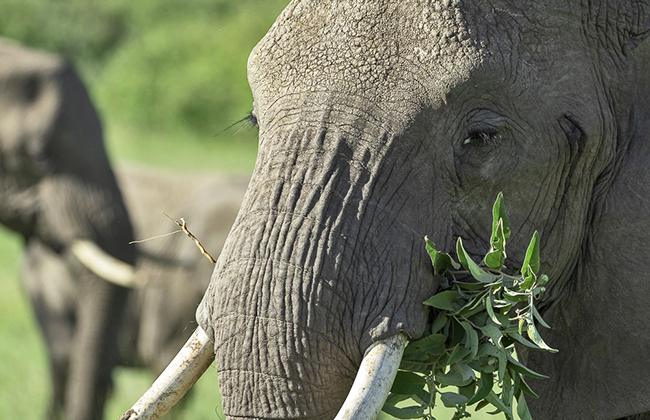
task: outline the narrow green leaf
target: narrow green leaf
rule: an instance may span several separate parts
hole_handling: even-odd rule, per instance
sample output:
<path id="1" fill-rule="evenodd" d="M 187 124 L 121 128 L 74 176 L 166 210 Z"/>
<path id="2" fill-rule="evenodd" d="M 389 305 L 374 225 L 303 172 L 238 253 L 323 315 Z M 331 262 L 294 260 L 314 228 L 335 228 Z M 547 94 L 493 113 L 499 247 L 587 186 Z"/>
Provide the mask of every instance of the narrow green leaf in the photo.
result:
<path id="1" fill-rule="evenodd" d="M 504 201 L 503 194 L 501 191 L 497 196 L 497 197 L 493 206 L 493 237 L 496 230 L 497 223 L 502 220 L 503 233 L 506 243 L 511 235 L 510 227 L 506 211 Z"/>
<path id="2" fill-rule="evenodd" d="M 461 345 L 457 345 L 453 350 L 447 362 L 448 365 L 451 365 L 461 360 L 471 353 L 471 350 Z"/>
<path id="3" fill-rule="evenodd" d="M 448 290 L 436 294 L 423 303 L 426 305 L 431 306 L 439 309 L 451 311 L 457 310 L 451 305 L 458 300 L 458 295 L 456 291 L 452 290 Z"/>
<path id="4" fill-rule="evenodd" d="M 454 261 L 449 254 L 440 252 L 435 249 L 435 244 L 431 241 L 425 235 L 425 240 L 426 248 L 432 262 L 434 269 L 434 274 L 439 275 L 443 275 L 450 267 L 456 269 L 456 270 L 460 268 L 460 265 Z"/>
<path id="5" fill-rule="evenodd" d="M 438 313 L 432 325 L 431 332 L 433 334 L 435 334 L 442 330 L 446 324 L 448 320 L 448 319 L 444 312 L 439 312 L 441 313 Z"/>
<path id="6" fill-rule="evenodd" d="M 409 419 L 420 418 L 425 417 L 425 412 L 428 412 L 429 408 L 428 406 L 419 406 L 401 407 L 399 408 L 387 403 L 385 403 L 381 410 L 394 417 L 401 419 Z"/>
<path id="7" fill-rule="evenodd" d="M 481 376 L 479 382 L 479 386 L 478 390 L 474 396 L 468 401 L 468 407 L 484 399 L 492 390 L 494 382 L 494 374 L 490 373 L 481 372 Z"/>
<path id="8" fill-rule="evenodd" d="M 457 254 L 460 261 L 463 267 L 469 271 L 474 278 L 478 281 L 482 283 L 492 283 L 497 276 L 491 274 L 481 269 L 471 258 L 467 253 L 464 248 L 462 244 L 462 239 L 459 237 L 457 241 Z"/>
<path id="9" fill-rule="evenodd" d="M 507 362 L 508 366 L 512 368 L 515 371 L 524 375 L 539 379 L 545 379 L 549 377 L 547 376 L 533 371 L 522 364 L 512 357 L 511 355 L 507 354 Z"/>
<path id="10" fill-rule="evenodd" d="M 473 379 L 464 379 L 462 374 L 459 372 L 455 373 L 439 374 L 435 375 L 435 381 L 443 385 L 455 386 L 460 387 L 467 386 Z"/>
<path id="11" fill-rule="evenodd" d="M 550 326 L 546 323 L 538 312 L 534 305 L 531 305 L 531 312 L 533 313 L 534 319 L 536 319 L 539 324 L 546 328 L 549 328 L 550 330 Z"/>
<path id="12" fill-rule="evenodd" d="M 465 381 L 469 380 L 474 381 L 476 378 L 476 374 L 472 368 L 468 365 L 464 363 L 457 363 L 456 365 L 459 372 L 460 372 L 463 379 Z"/>
<path id="13" fill-rule="evenodd" d="M 522 267 L 521 272 L 526 278 L 529 270 L 535 274 L 538 272 L 540 264 L 539 243 L 539 236 L 536 230 L 533 236 L 527 249 L 525 258 Z"/>
<path id="14" fill-rule="evenodd" d="M 498 372 L 498 377 L 499 383 L 502 383 L 505 376 L 507 365 L 507 354 L 506 349 L 500 346 L 497 346 L 497 356 L 499 364 L 497 372 Z"/>
<path id="15" fill-rule="evenodd" d="M 528 313 L 525 318 L 527 325 L 527 334 L 530 339 L 541 348 L 550 352 L 554 353 L 559 351 L 550 347 L 544 342 L 536 328 L 534 324 L 534 320 L 533 319 L 532 314 Z"/>
<path id="16" fill-rule="evenodd" d="M 494 311 L 492 306 L 493 302 L 494 296 L 490 293 L 488 298 L 485 301 L 486 310 L 489 316 L 495 324 L 499 325 L 503 325 L 497 318 Z"/>
<path id="17" fill-rule="evenodd" d="M 403 360 L 420 362 L 428 359 L 430 355 L 439 355 L 444 353 L 444 344 L 447 338 L 444 334 L 433 334 L 418 340 L 409 342 L 405 349 L 403 356 Z"/>
<path id="18" fill-rule="evenodd" d="M 519 333 L 509 333 L 508 336 L 513 338 L 514 340 L 523 345 L 529 348 L 537 350 L 544 350 L 532 342 L 526 339 Z M 523 319 L 524 318 L 520 319 L 520 324 L 523 323 Z"/>
<path id="19" fill-rule="evenodd" d="M 525 398 L 523 394 L 521 394 L 518 399 L 517 402 L 517 413 L 519 417 L 520 420 L 533 420 L 526 403 Z"/>
<path id="20" fill-rule="evenodd" d="M 425 378 L 415 373 L 403 371 L 398 371 L 390 391 L 391 392 L 396 394 L 407 395 L 411 396 L 411 395 L 415 394 L 424 388 L 426 384 Z"/>
<path id="21" fill-rule="evenodd" d="M 495 391 L 491 391 L 486 397 L 485 399 L 491 404 L 506 415 L 506 419 L 513 420 L 512 412 L 510 408 L 504 404 L 494 392 Z"/>
<path id="22" fill-rule="evenodd" d="M 520 380 L 519 387 L 520 389 L 527 394 L 535 398 L 539 398 L 539 397 L 530 387 L 526 382 L 522 374 L 518 373 L 519 377 L 519 382 Z"/>
<path id="23" fill-rule="evenodd" d="M 460 324 L 463 328 L 469 340 L 469 344 L 470 354 L 469 359 L 474 359 L 478 353 L 479 347 L 479 341 L 478 334 L 471 324 L 465 321 L 459 321 Z"/>
<path id="24" fill-rule="evenodd" d="M 451 408 L 467 403 L 468 398 L 464 396 L 457 393 L 449 392 L 440 393 L 441 400 L 446 407 Z"/>

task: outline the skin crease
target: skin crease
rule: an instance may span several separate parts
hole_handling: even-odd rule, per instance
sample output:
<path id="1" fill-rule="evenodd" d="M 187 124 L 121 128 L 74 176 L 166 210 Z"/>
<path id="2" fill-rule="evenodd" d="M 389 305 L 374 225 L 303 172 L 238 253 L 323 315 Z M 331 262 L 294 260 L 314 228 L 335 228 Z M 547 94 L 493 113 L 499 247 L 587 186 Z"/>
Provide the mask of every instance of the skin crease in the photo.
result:
<path id="1" fill-rule="evenodd" d="M 542 332 L 548 344 L 560 350 L 556 355 L 522 351 L 520 357 L 533 369 L 550 375 L 552 379 L 532 384 L 541 399 L 529 402 L 534 418 L 585 419 L 650 418 L 650 394 L 642 358 L 650 344 L 642 274 L 650 263 L 643 238 L 648 226 L 648 100 L 650 89 L 646 77 L 650 54 L 645 35 L 650 26 L 646 3 L 630 1 L 590 3 L 562 0 L 540 2 L 488 1 L 293 1 L 250 55 L 248 71 L 260 133 L 259 155 L 251 183 L 196 318 L 214 343 L 225 413 L 231 418 L 333 418 L 346 395 L 366 347 L 374 341 L 403 331 L 414 339 L 423 333 L 428 314 L 421 303 L 438 289 L 423 246 L 426 234 L 443 250 L 452 250 L 458 236 L 477 260 L 487 249 L 491 226 L 491 206 L 499 190 L 504 194 L 513 233 L 508 251 L 510 264 L 519 265 L 534 230 L 541 236 L 542 271 L 551 278 L 542 308 L 553 329 Z"/>

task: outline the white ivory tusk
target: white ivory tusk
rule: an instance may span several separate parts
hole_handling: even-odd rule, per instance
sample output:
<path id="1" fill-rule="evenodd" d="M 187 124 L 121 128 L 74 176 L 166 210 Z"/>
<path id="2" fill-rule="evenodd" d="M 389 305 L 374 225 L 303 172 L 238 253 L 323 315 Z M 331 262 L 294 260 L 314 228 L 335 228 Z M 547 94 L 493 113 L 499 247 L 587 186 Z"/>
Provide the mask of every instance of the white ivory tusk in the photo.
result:
<path id="1" fill-rule="evenodd" d="M 214 359 L 214 346 L 200 325 L 176 356 L 154 383 L 138 401 L 126 412 L 121 416 L 119 420 L 138 420 L 142 419 L 155 420 L 160 419 L 190 389 L 208 368 Z"/>
<path id="2" fill-rule="evenodd" d="M 366 352 L 352 387 L 343 405 L 334 420 L 374 420 L 383 406 L 391 388 L 400 364 L 404 349 L 407 343 L 407 338 L 405 334 L 401 333 L 372 344 Z"/>
<path id="3" fill-rule="evenodd" d="M 135 267 L 120 260 L 112 256 L 100 248 L 95 242 L 88 240 L 75 240 L 71 246 L 71 250 L 74 255 L 85 267 L 100 277 L 110 282 L 123 287 L 136 288 L 144 286 L 136 281 Z"/>

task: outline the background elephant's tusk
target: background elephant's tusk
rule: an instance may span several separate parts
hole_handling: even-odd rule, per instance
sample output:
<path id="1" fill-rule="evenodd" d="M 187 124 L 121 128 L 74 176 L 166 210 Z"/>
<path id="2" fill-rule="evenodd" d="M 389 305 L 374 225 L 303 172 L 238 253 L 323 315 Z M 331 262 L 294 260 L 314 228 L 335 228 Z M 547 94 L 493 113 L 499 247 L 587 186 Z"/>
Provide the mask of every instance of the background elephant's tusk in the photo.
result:
<path id="1" fill-rule="evenodd" d="M 396 375 L 408 339 L 405 334 L 401 333 L 383 340 L 374 343 L 367 350 L 348 396 L 336 417 L 335 420 L 374 420 L 385 402 Z"/>
<path id="2" fill-rule="evenodd" d="M 121 416 L 119 420 L 129 420 L 144 419 L 155 420 L 160 418 L 191 388 L 207 369 L 214 359 L 214 346 L 202 328 L 199 326 L 173 360 L 143 396 L 126 412 Z"/>
<path id="3" fill-rule="evenodd" d="M 77 240 L 72 243 L 71 249 L 72 253 L 84 266 L 97 275 L 105 280 L 123 287 L 136 288 L 144 286 L 136 281 L 135 267 L 120 260 L 112 256 L 100 248 L 95 242 L 88 240 Z"/>

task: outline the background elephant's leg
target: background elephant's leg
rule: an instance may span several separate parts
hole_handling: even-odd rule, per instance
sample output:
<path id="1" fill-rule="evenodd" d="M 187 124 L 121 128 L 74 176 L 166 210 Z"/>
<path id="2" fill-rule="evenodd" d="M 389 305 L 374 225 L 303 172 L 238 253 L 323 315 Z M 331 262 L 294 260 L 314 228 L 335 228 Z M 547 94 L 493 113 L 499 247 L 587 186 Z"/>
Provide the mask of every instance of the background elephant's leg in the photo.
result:
<path id="1" fill-rule="evenodd" d="M 71 345 L 73 341 L 76 323 L 77 286 L 67 267 L 62 261 L 61 257 L 38 239 L 32 238 L 27 242 L 23 259 L 22 274 L 22 281 L 37 319 L 41 332 L 46 343 L 49 356 L 52 386 L 52 397 L 47 415 L 48 419 L 62 419 L 64 413 L 65 393 L 70 363 Z"/>
<path id="2" fill-rule="evenodd" d="M 66 395 L 66 420 L 77 420 L 101 419 L 107 393 L 111 386 L 111 370 L 119 363 L 118 344 L 119 327 L 124 310 L 128 291 L 84 272 L 79 300 L 77 329 L 72 350 L 69 378 Z"/>
<path id="3" fill-rule="evenodd" d="M 645 413 L 639 414 L 638 414 L 630 416 L 627 416 L 616 420 L 650 420 L 650 412 Z"/>

